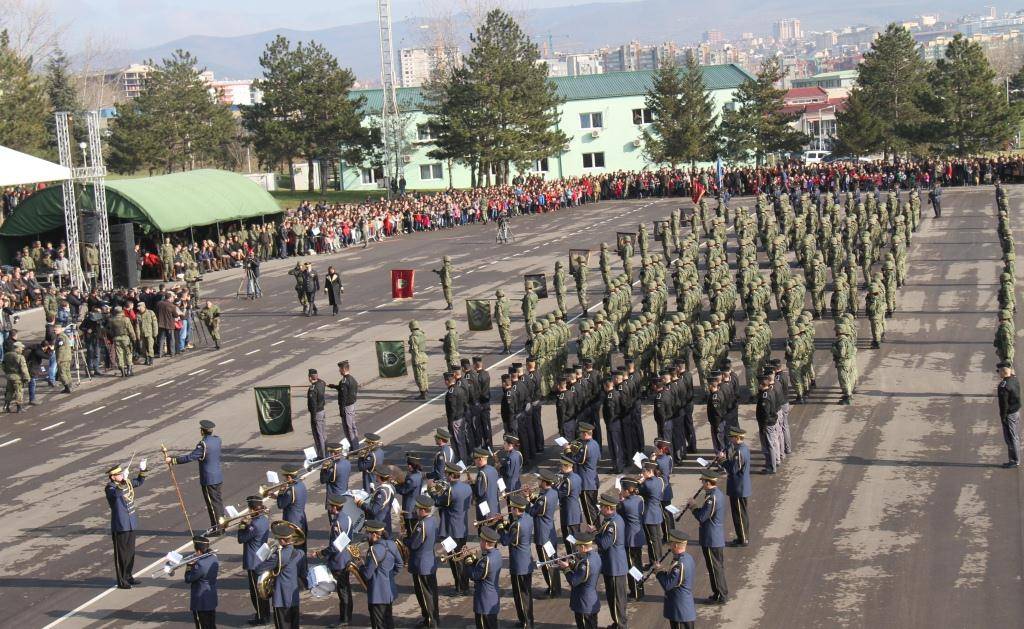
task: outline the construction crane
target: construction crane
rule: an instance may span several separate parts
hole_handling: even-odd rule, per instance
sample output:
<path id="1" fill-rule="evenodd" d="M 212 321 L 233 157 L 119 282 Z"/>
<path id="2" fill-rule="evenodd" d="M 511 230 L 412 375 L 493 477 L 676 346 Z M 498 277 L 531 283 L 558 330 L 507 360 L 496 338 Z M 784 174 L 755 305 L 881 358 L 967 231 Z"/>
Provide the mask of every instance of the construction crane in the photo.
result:
<path id="1" fill-rule="evenodd" d="M 382 100 L 381 123 L 381 134 L 384 158 L 384 168 L 387 179 L 388 196 L 404 175 L 404 169 L 402 145 L 404 130 L 401 126 L 398 105 L 392 36 L 391 0 L 378 0 L 379 37 L 381 65 Z"/>

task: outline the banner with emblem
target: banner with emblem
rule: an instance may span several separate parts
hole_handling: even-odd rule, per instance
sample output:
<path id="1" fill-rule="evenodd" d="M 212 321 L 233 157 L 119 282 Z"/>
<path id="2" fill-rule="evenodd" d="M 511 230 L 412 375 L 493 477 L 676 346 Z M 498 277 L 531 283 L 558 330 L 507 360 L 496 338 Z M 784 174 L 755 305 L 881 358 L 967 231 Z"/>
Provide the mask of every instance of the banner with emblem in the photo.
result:
<path id="1" fill-rule="evenodd" d="M 491 314 L 491 304 L 490 300 L 471 300 L 467 299 L 466 302 L 468 325 L 470 331 L 482 331 L 491 330 L 493 326 Z"/>
<path id="2" fill-rule="evenodd" d="M 391 269 L 391 281 L 392 295 L 393 299 L 409 299 L 413 297 L 414 291 L 414 275 L 415 271 L 411 269 Z"/>
<path id="3" fill-rule="evenodd" d="M 571 274 L 576 272 L 576 261 L 577 257 L 582 258 L 585 264 L 589 265 L 590 253 L 592 252 L 588 249 L 569 249 L 569 271 Z"/>
<path id="4" fill-rule="evenodd" d="M 666 231 L 668 231 L 669 221 L 667 220 L 655 220 L 654 225 L 653 234 L 655 242 L 659 242 L 663 241 Z"/>
<path id="5" fill-rule="evenodd" d="M 288 433 L 292 431 L 291 401 L 291 387 L 287 385 L 275 386 L 254 387 L 255 398 L 259 425 L 261 434 L 268 435 L 279 435 Z"/>
<path id="6" fill-rule="evenodd" d="M 532 284 L 537 297 L 542 299 L 548 297 L 548 293 L 546 281 L 546 276 L 543 272 L 539 274 L 528 274 L 524 275 L 524 289 Z"/>
<path id="7" fill-rule="evenodd" d="M 379 375 L 383 378 L 391 378 L 405 376 L 407 372 L 404 341 L 399 340 L 397 341 L 375 341 Z"/>

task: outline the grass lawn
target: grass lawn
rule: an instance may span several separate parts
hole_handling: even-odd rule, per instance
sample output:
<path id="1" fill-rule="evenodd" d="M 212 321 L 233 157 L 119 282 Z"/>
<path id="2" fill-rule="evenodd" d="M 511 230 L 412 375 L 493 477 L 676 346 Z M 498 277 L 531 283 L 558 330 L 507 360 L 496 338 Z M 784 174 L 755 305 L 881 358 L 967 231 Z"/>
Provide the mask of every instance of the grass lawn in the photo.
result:
<path id="1" fill-rule="evenodd" d="M 384 191 L 380 190 L 360 191 L 327 191 L 322 194 L 318 191 L 314 192 L 283 190 L 278 190 L 270 193 L 282 208 L 296 208 L 302 200 L 307 200 L 314 202 L 324 200 L 330 203 L 360 203 L 368 197 L 377 198 L 384 196 Z"/>

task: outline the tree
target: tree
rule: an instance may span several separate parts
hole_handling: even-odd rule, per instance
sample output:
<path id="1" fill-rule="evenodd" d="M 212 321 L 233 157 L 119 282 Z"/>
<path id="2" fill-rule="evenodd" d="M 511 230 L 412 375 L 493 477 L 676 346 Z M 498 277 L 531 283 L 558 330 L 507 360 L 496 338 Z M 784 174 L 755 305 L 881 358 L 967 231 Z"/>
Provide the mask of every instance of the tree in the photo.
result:
<path id="1" fill-rule="evenodd" d="M 919 94 L 920 108 L 930 116 L 920 127 L 921 136 L 944 152 L 964 156 L 1003 148 L 1014 132 L 1019 119 L 1008 104 L 1002 89 L 995 82 L 995 74 L 978 43 L 967 40 L 958 33 L 947 46 L 944 57 L 938 60 L 929 75 L 930 90 Z"/>
<path id="2" fill-rule="evenodd" d="M 684 70 L 671 61 L 662 65 L 655 73 L 644 103 L 651 111 L 653 119 L 649 127 L 642 131 L 645 155 L 649 161 L 656 163 L 667 163 L 673 168 L 680 162 L 693 162 L 712 159 L 717 153 L 717 117 L 713 100 L 703 81 L 703 74 L 693 53 L 687 53 Z"/>
<path id="3" fill-rule="evenodd" d="M 71 74 L 67 57 L 61 49 L 57 48 L 47 63 L 45 77 L 45 87 L 49 103 L 49 114 L 46 119 L 47 139 L 53 155 L 57 155 L 55 112 L 68 112 L 76 115 L 82 110 L 74 80 Z M 75 142 L 84 140 L 86 136 L 79 124 L 71 130 Z M 73 116 L 72 122 L 77 121 L 77 116 Z"/>
<path id="4" fill-rule="evenodd" d="M 735 161 L 744 161 L 753 155 L 757 164 L 761 165 L 769 154 L 783 151 L 788 152 L 799 150 L 809 139 L 790 125 L 799 116 L 783 111 L 785 90 L 775 87 L 786 76 L 777 58 L 773 57 L 764 61 L 756 77 L 744 81 L 736 91 L 733 108 L 725 111 L 721 128 L 725 154 Z"/>
<path id="5" fill-rule="evenodd" d="M 427 111 L 436 115 L 431 123 L 440 139 L 438 153 L 456 159 L 473 161 L 475 172 L 484 172 L 489 181 L 490 167 L 494 165 L 498 184 L 507 182 L 511 164 L 521 167 L 560 152 L 569 138 L 558 129 L 560 99 L 556 93 L 554 84 L 547 79 L 547 65 L 539 63 L 539 51 L 512 17 L 499 9 L 488 11 L 482 23 L 471 36 L 473 48 L 465 59 L 463 69 L 454 71 L 440 84 L 426 91 Z M 441 112 L 445 104 L 460 108 L 453 111 Z"/>
<path id="6" fill-rule="evenodd" d="M 139 96 L 121 106 L 111 128 L 111 168 L 117 172 L 132 173 L 144 168 L 152 172 L 158 169 L 168 173 L 204 165 L 225 165 L 229 163 L 228 147 L 237 136 L 237 126 L 229 110 L 209 89 L 201 77 L 196 58 L 186 51 L 178 50 L 158 65 L 151 61 L 145 63 L 153 67 Z"/>
<path id="7" fill-rule="evenodd" d="M 908 29 L 896 24 L 891 24 L 874 41 L 858 67 L 858 86 L 862 89 L 867 110 L 873 112 L 883 138 L 882 148 L 887 155 L 905 151 L 913 147 L 917 137 L 917 129 L 923 118 L 919 105 L 921 94 L 927 91 L 927 65 L 919 55 L 915 41 Z"/>
<path id="8" fill-rule="evenodd" d="M 44 85 L 31 71 L 31 61 L 20 55 L 11 45 L 6 31 L 0 31 L 0 113 L 0 145 L 24 152 L 43 155 L 46 144 L 46 114 L 48 110 Z"/>
<path id="9" fill-rule="evenodd" d="M 850 93 L 845 110 L 837 112 L 837 135 L 834 153 L 842 155 L 863 156 L 882 150 L 885 146 L 886 139 L 882 122 L 873 108 L 862 88 L 855 87 Z"/>
<path id="10" fill-rule="evenodd" d="M 362 98 L 354 99 L 349 96 L 356 79 L 351 71 L 340 66 L 336 58 L 317 42 L 298 42 L 294 49 L 286 38 L 279 36 L 268 44 L 260 59 L 263 75 L 253 86 L 264 94 L 262 102 L 243 108 L 243 125 L 251 133 L 253 145 L 263 164 L 272 165 L 298 157 L 305 159 L 309 166 L 309 189 L 315 189 L 313 161 L 342 159 L 354 163 L 361 163 L 370 143 L 370 133 L 361 123 L 361 109 L 366 101 Z"/>
<path id="11" fill-rule="evenodd" d="M 476 106 L 478 102 L 468 69 L 461 67 L 437 73 L 423 86 L 424 101 L 423 110 L 429 117 L 429 124 L 432 132 L 434 148 L 428 152 L 428 156 L 448 163 L 457 162 L 470 168 L 471 186 L 476 187 L 478 183 L 478 174 L 482 156 L 483 136 L 489 123 L 486 114 Z"/>

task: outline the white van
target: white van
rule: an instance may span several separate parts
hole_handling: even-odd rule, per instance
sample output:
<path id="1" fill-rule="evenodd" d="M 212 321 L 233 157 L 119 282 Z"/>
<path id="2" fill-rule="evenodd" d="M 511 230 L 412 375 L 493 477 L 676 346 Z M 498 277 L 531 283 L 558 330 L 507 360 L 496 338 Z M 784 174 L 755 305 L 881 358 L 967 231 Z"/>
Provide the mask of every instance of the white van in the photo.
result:
<path id="1" fill-rule="evenodd" d="M 803 163 L 812 164 L 820 163 L 831 154 L 829 151 L 811 150 L 803 153 Z"/>

